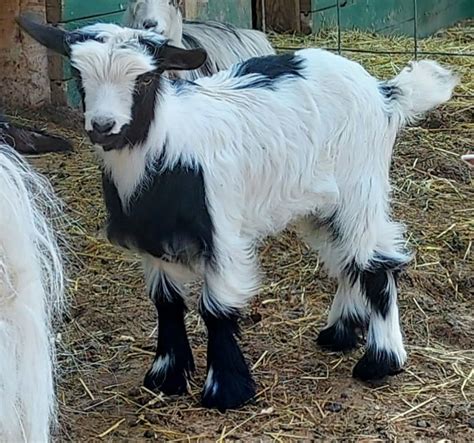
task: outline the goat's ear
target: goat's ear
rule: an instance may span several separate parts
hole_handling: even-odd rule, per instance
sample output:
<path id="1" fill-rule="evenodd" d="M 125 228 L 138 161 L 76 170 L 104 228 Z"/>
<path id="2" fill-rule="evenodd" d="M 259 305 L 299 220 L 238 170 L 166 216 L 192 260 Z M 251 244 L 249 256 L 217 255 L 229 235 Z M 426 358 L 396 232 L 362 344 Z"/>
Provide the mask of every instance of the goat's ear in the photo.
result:
<path id="1" fill-rule="evenodd" d="M 193 70 L 198 68 L 206 62 L 207 58 L 207 52 L 201 48 L 187 50 L 169 45 L 165 45 L 160 48 L 158 59 L 160 68 L 167 70 Z"/>
<path id="2" fill-rule="evenodd" d="M 67 32 L 58 28 L 38 23 L 22 15 L 16 18 L 17 22 L 23 30 L 27 32 L 34 39 L 44 46 L 62 55 L 69 56 L 70 52 L 70 44 Z"/>

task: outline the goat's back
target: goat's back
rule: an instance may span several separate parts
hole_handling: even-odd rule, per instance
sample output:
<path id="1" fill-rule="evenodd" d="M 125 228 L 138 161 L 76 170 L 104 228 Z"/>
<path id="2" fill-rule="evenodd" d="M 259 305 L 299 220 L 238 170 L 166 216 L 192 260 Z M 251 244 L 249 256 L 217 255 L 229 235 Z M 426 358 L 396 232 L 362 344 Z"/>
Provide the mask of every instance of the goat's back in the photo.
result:
<path id="1" fill-rule="evenodd" d="M 201 22 L 197 21 L 184 21 L 182 42 L 184 47 L 188 49 L 199 47 L 204 48 L 208 54 L 208 59 L 204 66 L 187 74 L 191 79 L 195 79 L 204 76 L 210 75 L 229 68 L 235 64 L 256 57 L 273 54 L 275 53 L 265 34 L 259 31 L 246 29 L 240 29 L 230 25 L 212 21 Z"/>

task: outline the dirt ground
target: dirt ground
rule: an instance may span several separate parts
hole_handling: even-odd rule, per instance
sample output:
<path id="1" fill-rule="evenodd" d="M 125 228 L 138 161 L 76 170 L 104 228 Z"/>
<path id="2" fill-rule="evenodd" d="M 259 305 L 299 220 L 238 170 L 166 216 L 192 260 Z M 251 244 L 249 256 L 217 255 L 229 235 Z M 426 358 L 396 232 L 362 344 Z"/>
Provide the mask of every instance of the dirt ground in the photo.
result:
<path id="1" fill-rule="evenodd" d="M 473 388 L 474 358 L 473 266 L 474 188 L 469 170 L 458 158 L 474 148 L 474 57 L 437 58 L 452 65 L 462 76 L 462 85 L 456 90 L 456 98 L 418 124 L 404 131 L 395 148 L 392 176 L 394 187 L 394 216 L 407 224 L 407 239 L 416 257 L 401 281 L 400 307 L 409 358 L 405 373 L 373 387 L 351 379 L 351 369 L 364 350 L 345 355 L 326 353 L 315 347 L 316 333 L 323 327 L 336 286 L 321 269 L 318 259 L 291 231 L 267 240 L 260 249 L 265 275 L 263 287 L 244 318 L 242 344 L 259 388 L 255 404 L 225 414 L 200 408 L 199 397 L 205 374 L 206 335 L 204 326 L 192 308 L 186 319 L 197 367 L 190 394 L 180 398 L 168 398 L 145 391 L 141 384 L 155 352 L 155 311 L 145 294 L 139 261 L 108 245 L 100 233 L 105 215 L 101 192 L 99 171 L 79 121 L 58 110 L 10 115 L 18 122 L 38 125 L 66 135 L 75 142 L 75 151 L 67 155 L 50 155 L 30 160 L 49 177 L 65 203 L 69 293 L 71 308 L 58 336 L 61 377 L 58 390 L 60 413 L 58 441 L 225 440 L 291 441 L 333 439 L 350 441 L 403 440 L 474 440 Z M 428 49 L 474 51 L 474 28 L 471 22 L 420 43 Z M 368 56 L 351 54 L 371 72 L 387 79 L 400 69 L 410 57 Z M 350 33 L 343 35 L 352 47 L 399 49 L 411 44 L 409 39 L 383 39 L 368 34 Z M 323 45 L 334 37 L 329 35 L 317 40 L 275 36 L 276 46 Z"/>

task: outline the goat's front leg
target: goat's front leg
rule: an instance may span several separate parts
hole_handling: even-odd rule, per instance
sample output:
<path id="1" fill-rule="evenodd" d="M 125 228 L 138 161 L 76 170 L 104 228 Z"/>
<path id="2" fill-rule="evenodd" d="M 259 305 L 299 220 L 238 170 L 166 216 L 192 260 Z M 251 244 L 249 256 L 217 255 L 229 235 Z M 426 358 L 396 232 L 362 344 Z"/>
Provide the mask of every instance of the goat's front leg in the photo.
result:
<path id="1" fill-rule="evenodd" d="M 173 271 L 173 277 L 162 268 L 145 263 L 145 271 L 148 290 L 151 298 L 155 304 L 158 315 L 158 342 L 155 359 L 144 380 L 144 386 L 153 391 L 160 391 L 168 395 L 177 395 L 187 392 L 187 381 L 195 369 L 192 353 L 187 336 L 184 319 L 186 307 L 183 297 L 183 289 Z"/>
<path id="2" fill-rule="evenodd" d="M 207 363 L 207 376 L 202 394 L 202 403 L 205 407 L 218 409 L 222 412 L 242 406 L 255 396 L 255 385 L 244 357 L 238 343 L 239 333 L 238 319 L 240 315 L 239 307 L 243 306 L 249 294 L 234 288 L 231 281 L 218 273 L 212 272 L 206 276 L 206 282 L 203 295 L 200 304 L 200 312 L 206 325 L 208 332 Z"/>

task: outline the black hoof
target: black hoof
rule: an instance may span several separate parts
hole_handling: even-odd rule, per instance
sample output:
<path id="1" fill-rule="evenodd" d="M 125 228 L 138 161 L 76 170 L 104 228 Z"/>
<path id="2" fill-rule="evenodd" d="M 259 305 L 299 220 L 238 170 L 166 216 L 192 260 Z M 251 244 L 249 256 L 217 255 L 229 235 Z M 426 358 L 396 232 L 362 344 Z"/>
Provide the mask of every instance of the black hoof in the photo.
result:
<path id="1" fill-rule="evenodd" d="M 226 370 L 218 371 L 211 370 L 207 378 L 202 394 L 201 402 L 204 407 L 218 409 L 221 413 L 229 409 L 236 409 L 244 405 L 254 398 L 256 393 L 255 384 L 248 372 L 241 374 Z"/>
<path id="2" fill-rule="evenodd" d="M 384 351 L 375 352 L 371 350 L 368 350 L 355 366 L 353 370 L 353 377 L 363 381 L 374 381 L 381 380 L 389 376 L 394 376 L 404 371 L 399 364 L 394 354 Z"/>
<path id="3" fill-rule="evenodd" d="M 358 336 L 355 331 L 355 328 L 336 323 L 328 328 L 322 330 L 317 339 L 317 344 L 324 349 L 333 352 L 346 352 L 352 350 L 357 347 L 359 340 Z"/>
<path id="4" fill-rule="evenodd" d="M 162 366 L 157 368 L 157 361 L 155 360 L 154 364 L 147 373 L 144 380 L 144 386 L 148 389 L 154 392 L 160 391 L 167 395 L 181 395 L 187 393 L 187 381 L 194 370 L 194 363 L 191 361 L 184 365 L 178 365 L 175 363 L 164 367 Z"/>

